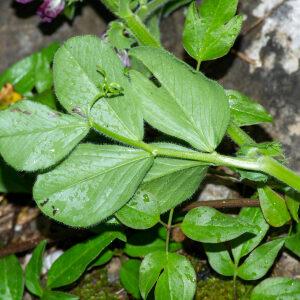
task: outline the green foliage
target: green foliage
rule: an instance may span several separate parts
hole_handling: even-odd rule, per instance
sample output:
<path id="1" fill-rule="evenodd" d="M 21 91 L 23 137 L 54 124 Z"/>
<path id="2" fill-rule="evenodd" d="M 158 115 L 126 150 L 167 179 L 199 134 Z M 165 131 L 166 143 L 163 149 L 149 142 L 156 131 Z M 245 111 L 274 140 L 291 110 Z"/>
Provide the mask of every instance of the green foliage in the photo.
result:
<path id="1" fill-rule="evenodd" d="M 139 299 L 140 297 L 139 284 L 139 269 L 141 264 L 140 260 L 131 259 L 129 260 L 124 262 L 121 267 L 120 272 L 120 279 L 122 284 L 126 290 L 127 291 L 135 298 Z"/>
<path id="2" fill-rule="evenodd" d="M 247 258 L 244 262 L 238 269 L 238 273 L 237 273 L 239 277 L 245 280 L 255 280 L 259 279 L 264 276 L 271 267 L 280 250 L 284 244 L 284 239 L 277 239 L 270 242 L 263 244 L 255 249 Z"/>
<path id="3" fill-rule="evenodd" d="M 286 193 L 286 197 L 285 198 L 286 204 L 291 215 L 295 222 L 299 223 L 299 214 L 300 198 L 300 194 L 292 190 L 291 190 Z"/>
<path id="4" fill-rule="evenodd" d="M 256 232 L 256 225 L 242 218 L 230 216 L 225 214 L 221 213 L 215 209 L 208 207 L 200 207 L 192 210 L 187 213 L 181 226 L 184 233 L 190 238 L 194 240 L 203 242 L 208 243 L 218 243 L 231 240 L 247 232 Z"/>
<path id="5" fill-rule="evenodd" d="M 41 283 L 40 276 L 45 242 L 40 243 L 34 251 L 25 273 L 27 291 L 43 299 L 78 299 L 76 296 L 52 289 L 61 288 L 66 289 L 86 271 L 107 263 L 118 251 L 107 248 L 115 239 L 126 240 L 125 235 L 117 230 L 124 226 L 144 230 L 138 232 L 126 231 L 129 237 L 122 251 L 130 257 L 144 258 L 141 264 L 136 258 L 123 262 L 120 274 L 122 284 L 133 297 L 146 299 L 153 287 L 155 299 L 193 299 L 196 286 L 196 274 L 189 260 L 175 251 L 185 248 L 185 243 L 169 242 L 182 239 L 180 227 L 187 237 L 202 243 L 211 267 L 220 274 L 233 277 L 235 290 L 237 277 L 246 280 L 259 280 L 268 272 L 283 246 L 299 256 L 299 226 L 291 222 L 299 222 L 299 203 L 300 180 L 298 175 L 280 163 L 284 158 L 282 147 L 278 142 L 256 143 L 239 127 L 273 121 L 271 115 L 259 104 L 237 91 L 225 90 L 216 82 L 205 77 L 199 70 L 200 62 L 218 58 L 228 53 L 241 28 L 242 16 L 235 16 L 238 0 L 203 0 L 200 7 L 193 2 L 188 10 L 183 36 L 184 48 L 198 63 L 196 71 L 161 47 L 159 27 L 160 17 L 189 2 L 168 0 L 110 1 L 103 2 L 119 19 L 111 22 L 105 40 L 90 35 L 70 38 L 58 51 L 56 43 L 15 64 L 0 76 L 0 87 L 10 82 L 16 91 L 24 96 L 21 101 L 0 112 L 0 152 L 5 162 L 19 170 L 40 171 L 33 188 L 33 196 L 42 212 L 53 219 L 73 227 L 90 227 L 95 236 L 70 248 L 54 262 L 47 275 L 46 288 Z M 243 208 L 238 215 L 223 213 L 208 207 L 195 208 L 187 213 L 178 206 L 195 194 L 210 166 L 230 168 L 240 174 L 240 179 L 247 179 L 258 192 L 261 208 Z M 0 299 L 22 299 L 23 287 L 22 271 L 15 255 L 0 259 Z M 252 299 L 293 299 L 299 295 L 299 282 L 288 279 L 274 278 L 262 282 L 253 290 Z M 0 161 L 0 192 L 29 192 L 35 175 L 31 176 L 28 185 L 24 173 L 16 173 Z M 235 156 L 223 155 L 216 151 L 226 132 L 239 148 Z M 165 142 L 152 143 L 166 136 L 157 133 L 144 135 L 144 121 L 158 130 L 182 141 L 183 146 Z M 289 223 L 291 229 L 287 236 L 267 237 L 269 226 L 279 227 Z M 65 14 L 72 18 L 74 0 L 68 0 Z M 124 63 L 119 56 L 126 55 L 129 49 L 131 67 Z M 112 140 L 111 145 L 103 144 L 104 137 L 97 138 L 98 132 Z M 84 138 L 86 142 L 78 145 Z"/>
<path id="6" fill-rule="evenodd" d="M 228 97 L 231 111 L 231 116 L 233 121 L 239 126 L 253 125 L 266 122 L 272 122 L 273 118 L 265 109 L 265 108 L 258 103 L 251 99 L 245 95 L 237 91 L 231 90 L 225 90 Z"/>
<path id="7" fill-rule="evenodd" d="M 55 111 L 41 104 L 26 100 L 23 100 L 5 110 L 0 112 L 0 125 L 1 129 L 0 136 L 0 152 L 6 162 L 18 170 L 32 171 L 48 167 L 58 162 L 63 158 L 85 137 L 89 130 L 88 124 L 78 118 Z"/>
<path id="8" fill-rule="evenodd" d="M 0 259 L 0 299 L 11 300 L 21 300 L 23 297 L 24 284 L 23 279 L 23 272 L 19 262 L 15 255 L 10 255 Z"/>
<path id="9" fill-rule="evenodd" d="M 157 231 L 153 230 L 146 230 L 148 231 L 138 232 L 129 237 L 124 249 L 124 253 L 131 257 L 144 257 L 149 254 L 153 252 L 160 251 L 164 251 L 166 243 L 165 240 L 160 237 L 157 237 Z M 181 247 L 180 243 L 171 242 L 169 246 L 169 251 L 171 252 L 179 250 Z"/>
<path id="10" fill-rule="evenodd" d="M 41 300 L 79 300 L 79 298 L 77 296 L 70 294 L 58 291 L 45 291 L 45 292 L 42 297 Z"/>
<path id="11" fill-rule="evenodd" d="M 117 135 L 120 135 L 133 140 L 140 140 L 143 136 L 143 124 L 142 115 L 138 104 L 134 103 L 136 98 L 133 94 L 128 78 L 125 76 L 121 61 L 110 45 L 93 36 L 70 38 L 59 50 L 55 55 L 54 64 L 54 81 L 56 94 L 61 104 L 66 108 L 69 113 L 86 117 L 90 114 L 92 119 L 101 129 L 102 133 L 112 132 Z M 112 98 L 106 96 L 103 83 L 121 86 L 124 92 L 120 95 Z M 99 98 L 103 98 L 95 104 L 90 112 L 91 107 Z"/>
<path id="12" fill-rule="evenodd" d="M 117 218 L 125 225 L 136 229 L 145 229 L 154 226 L 160 219 L 160 215 L 170 209 L 175 207 L 191 196 L 195 192 L 206 173 L 207 167 L 199 162 L 184 160 L 165 158 L 156 158 L 153 165 L 145 177 L 142 183 L 131 200 L 120 210 L 116 214 Z M 177 149 L 185 151 L 189 151 L 189 149 L 169 144 L 155 144 L 161 147 Z"/>
<path id="13" fill-rule="evenodd" d="M 134 39 L 125 35 L 125 28 L 126 28 L 122 22 L 114 21 L 109 24 L 109 27 L 107 31 L 107 37 L 110 44 L 116 48 L 121 50 L 124 49 L 129 49 L 134 42 Z"/>
<path id="14" fill-rule="evenodd" d="M 163 132 L 184 140 L 188 142 L 193 146 L 202 151 L 211 152 L 217 147 L 224 135 L 229 122 L 230 113 L 228 101 L 224 89 L 215 82 L 208 80 L 202 73 L 195 72 L 186 65 L 164 50 L 148 47 L 137 47 L 130 51 L 131 56 L 135 57 L 140 60 L 153 74 L 160 83 L 162 87 L 158 87 L 138 73 L 132 71 L 131 76 L 135 88 L 142 102 L 144 117 L 149 124 Z"/>
<path id="15" fill-rule="evenodd" d="M 42 211 L 47 215 L 59 221 L 71 226 L 82 227 L 90 226 L 100 222 L 114 213 L 122 207 L 133 195 L 148 170 L 153 162 L 153 158 L 147 152 L 130 148 L 113 145 L 102 145 L 80 144 L 66 160 L 53 170 L 47 173 L 38 176 L 33 192 L 35 200 Z"/>
<path id="16" fill-rule="evenodd" d="M 290 220 L 290 216 L 284 199 L 278 194 L 268 186 L 264 186 L 266 187 L 259 188 L 258 191 L 261 208 L 263 213 L 266 220 L 271 226 L 278 227 L 282 226 Z"/>
<path id="17" fill-rule="evenodd" d="M 25 280 L 26 288 L 33 294 L 40 297 L 43 295 L 43 288 L 41 284 L 40 278 L 41 270 L 42 270 L 43 256 L 47 241 L 43 241 L 39 243 L 39 244 L 35 249 L 32 254 L 32 256 L 27 266 L 26 265 Z"/>
<path id="18" fill-rule="evenodd" d="M 291 235 L 287 237 L 286 236 L 285 243 L 285 247 L 291 251 L 299 257 L 300 257 L 300 246 L 299 248 L 300 242 L 300 232 L 296 232 L 296 233 Z"/>
<path id="19" fill-rule="evenodd" d="M 104 251 L 101 255 L 96 258 L 90 266 L 90 268 L 97 267 L 105 264 L 110 261 L 113 256 L 113 251 L 109 250 L 105 250 L 107 251 Z"/>
<path id="20" fill-rule="evenodd" d="M 175 253 L 168 253 L 157 251 L 158 252 L 153 252 L 147 255 L 142 262 L 140 269 L 140 278 L 139 285 L 141 294 L 144 300 L 156 283 L 155 292 L 155 298 L 159 300 L 168 299 L 179 299 L 186 300 L 193 299 L 196 287 L 196 274 L 190 262 L 185 257 Z"/>
<path id="21" fill-rule="evenodd" d="M 230 255 L 227 249 L 225 244 L 220 243 L 216 244 L 211 244 L 205 243 L 207 244 L 203 244 L 210 266 L 218 273 L 225 276 L 233 276 L 234 274 L 235 268 L 234 264 L 231 259 Z"/>
<path id="22" fill-rule="evenodd" d="M 59 47 L 59 44 L 54 43 L 36 53 L 21 60 L 9 68 L 0 75 L 0 90 L 5 83 L 11 83 L 14 87 L 16 91 L 23 95 L 24 94 L 31 92 L 34 87 L 36 88 L 39 93 L 44 91 L 52 87 L 52 73 L 50 67 L 55 53 Z"/>
<path id="23" fill-rule="evenodd" d="M 265 220 L 260 208 L 243 208 L 240 212 L 239 216 L 246 220 L 251 224 L 255 224 L 258 228 L 254 235 L 250 234 L 243 235 L 232 241 L 232 253 L 235 261 L 239 261 L 243 257 L 249 254 L 252 250 L 258 246 L 265 236 L 269 228 L 269 226 Z"/>
<path id="24" fill-rule="evenodd" d="M 228 53 L 240 31 L 242 22 L 242 16 L 235 16 L 238 0 L 204 0 L 198 9 L 196 2 L 193 2 L 189 7 L 184 27 L 183 36 L 183 45 L 188 54 L 199 62 L 203 61 L 212 60 L 223 56 Z"/>
<path id="25" fill-rule="evenodd" d="M 117 231 L 107 231 L 102 234 L 94 238 L 92 238 L 83 243 L 78 244 L 74 246 L 67 251 L 57 259 L 51 267 L 48 273 L 47 286 L 50 288 L 55 288 L 67 285 L 77 280 L 87 267 L 102 251 L 108 245 L 117 238 L 124 241 L 126 240 L 125 236 L 121 233 Z"/>
<path id="26" fill-rule="evenodd" d="M 300 281 L 296 279 L 287 278 L 280 277 L 270 278 L 263 281 L 253 289 L 250 300 L 262 300 L 260 299 L 269 300 L 295 300 L 300 299 L 299 294 L 300 296 Z"/>

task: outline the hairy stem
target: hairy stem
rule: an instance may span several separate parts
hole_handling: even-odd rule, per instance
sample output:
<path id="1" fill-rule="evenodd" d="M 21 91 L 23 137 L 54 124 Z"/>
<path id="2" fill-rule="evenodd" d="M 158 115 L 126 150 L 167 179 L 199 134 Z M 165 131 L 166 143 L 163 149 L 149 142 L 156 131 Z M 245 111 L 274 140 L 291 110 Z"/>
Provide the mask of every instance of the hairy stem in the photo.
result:
<path id="1" fill-rule="evenodd" d="M 171 232 L 172 225 L 172 221 L 174 210 L 175 209 L 171 209 L 169 215 L 167 226 L 167 230 L 166 243 L 166 253 L 168 253 L 169 249 L 170 236 Z"/>
<path id="2" fill-rule="evenodd" d="M 245 144 L 255 144 L 255 141 L 243 130 L 238 126 L 232 122 L 231 122 L 227 129 L 227 133 L 230 138 L 238 145 L 241 146 Z"/>
<path id="3" fill-rule="evenodd" d="M 147 144 L 141 141 L 132 140 L 112 132 L 90 120 L 90 125 L 97 130 L 114 139 L 134 147 L 142 149 L 150 153 L 154 156 L 170 157 L 198 161 L 215 166 L 224 166 L 248 170 L 262 172 L 274 177 L 295 189 L 300 191 L 300 179 L 299 175 L 282 165 L 272 158 L 264 156 L 254 159 L 237 157 L 233 157 L 222 155 L 216 152 L 208 153 L 192 151 L 184 151 L 162 148 L 149 144 Z"/>

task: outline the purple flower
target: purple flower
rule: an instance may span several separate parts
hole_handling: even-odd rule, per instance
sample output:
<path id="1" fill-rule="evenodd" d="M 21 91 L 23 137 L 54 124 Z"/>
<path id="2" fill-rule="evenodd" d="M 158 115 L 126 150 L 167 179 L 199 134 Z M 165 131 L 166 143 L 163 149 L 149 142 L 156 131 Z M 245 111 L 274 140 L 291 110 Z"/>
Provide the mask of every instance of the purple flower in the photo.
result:
<path id="1" fill-rule="evenodd" d="M 65 4 L 65 0 L 44 0 L 43 2 L 38 9 L 37 13 L 41 18 L 43 22 L 50 22 L 55 18 L 64 10 Z M 26 1 L 28 0 L 24 0 Z"/>

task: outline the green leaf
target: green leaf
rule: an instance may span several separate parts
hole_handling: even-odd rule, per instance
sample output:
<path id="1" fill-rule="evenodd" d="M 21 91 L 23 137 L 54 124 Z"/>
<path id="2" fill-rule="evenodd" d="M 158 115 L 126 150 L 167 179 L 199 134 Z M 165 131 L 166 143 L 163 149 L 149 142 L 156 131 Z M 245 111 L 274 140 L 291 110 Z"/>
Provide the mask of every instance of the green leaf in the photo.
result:
<path id="1" fill-rule="evenodd" d="M 128 241 L 125 246 L 124 251 L 128 256 L 135 257 L 143 257 L 153 252 L 160 251 L 165 251 L 165 240 L 157 237 L 157 233 L 153 230 L 146 230 L 148 231 L 138 232 L 129 237 Z M 169 245 L 169 251 L 171 252 L 179 250 L 182 246 L 178 243 L 171 242 Z"/>
<path id="2" fill-rule="evenodd" d="M 236 125 L 241 126 L 251 125 L 258 124 L 266 122 L 272 122 L 273 120 L 272 116 L 268 113 L 262 105 L 243 94 L 237 91 L 231 90 L 225 90 L 228 97 L 231 112 L 231 116 Z"/>
<path id="3" fill-rule="evenodd" d="M 262 278 L 266 274 L 273 264 L 280 250 L 284 244 L 284 239 L 278 239 L 268 242 L 256 248 L 247 258 L 244 262 L 238 269 L 237 275 L 241 278 L 245 280 L 256 280 Z"/>
<path id="4" fill-rule="evenodd" d="M 36 53 L 30 56 L 23 59 L 19 61 L 9 68 L 3 72 L 0 76 L 0 89 L 7 83 L 11 83 L 16 91 L 21 94 L 24 94 L 31 91 L 35 84 L 34 67 L 36 63 Z"/>
<path id="5" fill-rule="evenodd" d="M 91 268 L 101 266 L 105 264 L 110 261 L 113 256 L 113 251 L 109 250 L 107 250 L 102 253 L 101 254 L 100 256 L 96 258 L 90 266 L 89 268 Z"/>
<path id="6" fill-rule="evenodd" d="M 248 180 L 258 182 L 265 183 L 267 182 L 269 178 L 266 174 L 253 171 L 248 171 L 239 169 L 239 170 L 236 171 L 240 174 L 240 180 Z"/>
<path id="7" fill-rule="evenodd" d="M 83 227 L 94 225 L 108 217 L 118 210 L 131 198 L 153 162 L 153 157 L 148 153 L 144 151 L 115 145 L 103 145 L 81 144 L 75 149 L 67 159 L 56 168 L 48 173 L 40 175 L 38 177 L 33 190 L 34 198 L 42 211 L 47 215 L 54 219 L 70 226 Z"/>
<path id="8" fill-rule="evenodd" d="M 58 99 L 68 112 L 84 116 L 90 114 L 91 119 L 104 134 L 122 136 L 134 140 L 142 140 L 143 136 L 143 123 L 142 114 L 136 98 L 132 93 L 132 88 L 128 78 L 124 74 L 124 69 L 120 59 L 109 44 L 94 36 L 82 36 L 69 39 L 56 53 L 54 63 L 54 79 L 55 89 Z M 104 88 L 111 85 L 118 86 L 124 91 L 119 95 L 111 97 L 106 97 Z M 91 107 L 100 97 L 104 97 L 95 104 L 90 112 Z"/>
<path id="9" fill-rule="evenodd" d="M 147 255 L 142 262 L 140 269 L 140 280 L 139 285 L 142 296 L 145 300 L 157 280 L 157 284 L 155 290 L 155 299 L 159 300 L 172 299 L 192 300 L 196 289 L 196 274 L 190 262 L 185 257 L 175 253 L 166 253 L 161 251 L 157 251 Z"/>
<path id="10" fill-rule="evenodd" d="M 0 125 L 1 129 L 0 136 L 0 152 L 6 162 L 18 170 L 32 171 L 48 167 L 56 163 L 66 156 L 86 135 L 89 131 L 88 124 L 77 118 L 72 116 L 63 114 L 56 111 L 52 110 L 46 106 L 27 100 L 23 100 L 11 106 L 0 113 Z"/>
<path id="11" fill-rule="evenodd" d="M 89 109 L 92 105 L 101 95 L 100 84 L 102 80 L 102 75 L 97 71 L 97 67 L 99 66 L 103 67 L 103 60 L 106 59 L 111 63 L 111 69 L 119 73 L 121 72 L 120 66 L 120 62 L 117 62 L 112 49 L 98 38 L 94 36 L 82 36 L 80 37 L 73 37 L 63 44 L 56 53 L 54 60 L 53 70 L 54 74 L 54 83 L 56 94 L 59 100 L 69 113 L 73 113 L 77 111 L 82 114 L 87 115 Z"/>
<path id="12" fill-rule="evenodd" d="M 285 196 L 285 199 L 287 207 L 293 219 L 298 223 L 299 223 L 299 214 L 300 198 L 300 194 L 295 191 L 288 191 Z"/>
<path id="13" fill-rule="evenodd" d="M 284 199 L 269 187 L 265 186 L 266 187 L 260 188 L 258 190 L 260 205 L 263 213 L 266 220 L 271 226 L 278 227 L 282 226 L 287 223 L 290 219 L 290 216 Z"/>
<path id="14" fill-rule="evenodd" d="M 286 236 L 285 243 L 285 247 L 291 251 L 299 257 L 300 257 L 300 233 L 296 233 L 296 234 L 291 235 L 287 237 Z"/>
<path id="15" fill-rule="evenodd" d="M 0 258 L 0 299 L 11 300 L 21 300 L 23 295 L 24 286 L 23 277 L 23 272 L 19 262 L 15 255 L 11 255 Z"/>
<path id="16" fill-rule="evenodd" d="M 233 263 L 228 251 L 223 243 L 217 244 L 212 244 L 204 243 L 203 245 L 210 265 L 216 272 L 224 276 L 233 276 L 235 268 L 234 263 Z"/>
<path id="17" fill-rule="evenodd" d="M 183 36 L 183 45 L 188 54 L 198 61 L 203 61 L 212 60 L 223 56 L 227 54 L 234 43 L 241 29 L 243 19 L 242 16 L 234 16 L 236 11 L 238 0 L 203 0 L 199 9 L 194 1 L 189 7 L 184 27 Z"/>
<path id="18" fill-rule="evenodd" d="M 123 286 L 129 294 L 130 294 L 135 298 L 139 299 L 140 297 L 139 284 L 139 269 L 141 264 L 140 260 L 129 259 L 123 263 L 122 264 L 120 271 L 120 280 Z"/>
<path id="19" fill-rule="evenodd" d="M 152 167 L 144 178 L 142 183 L 133 197 L 128 203 L 117 212 L 116 216 L 124 225 L 137 229 L 145 229 L 154 226 L 160 219 L 160 215 L 170 209 L 175 207 L 191 196 L 195 192 L 206 173 L 208 167 L 201 163 L 189 160 L 183 160 L 167 158 L 156 158 Z M 160 147 L 166 147 L 170 149 L 175 149 L 185 151 L 190 151 L 189 149 L 171 144 L 154 144 Z"/>
<path id="20" fill-rule="evenodd" d="M 46 105 L 51 108 L 55 110 L 57 109 L 57 103 L 56 98 L 54 92 L 50 89 L 51 90 L 47 90 L 39 94 L 34 95 L 30 100 L 34 101 L 35 102 L 42 103 L 40 104 Z"/>
<path id="21" fill-rule="evenodd" d="M 0 90 L 3 85 L 7 83 L 11 83 L 16 91 L 21 94 L 25 94 L 29 92 L 36 86 L 38 91 L 43 89 L 44 87 L 48 87 L 48 88 L 52 86 L 52 79 L 50 83 L 49 75 L 52 78 L 49 66 L 53 59 L 54 54 L 59 46 L 57 43 L 52 43 L 47 47 L 43 49 L 39 52 L 33 54 L 19 61 L 3 72 L 0 76 Z"/>
<path id="22" fill-rule="evenodd" d="M 52 42 L 48 47 L 42 49 L 41 52 L 46 59 L 47 59 L 48 63 L 52 63 L 54 58 L 54 56 L 57 50 L 59 49 L 60 45 L 60 44 L 56 42 Z"/>
<path id="23" fill-rule="evenodd" d="M 250 207 L 248 208 L 243 208 L 240 212 L 239 217 L 241 217 L 247 221 L 251 224 L 255 224 L 258 228 L 254 235 L 245 234 L 232 241 L 232 253 L 236 262 L 240 261 L 238 260 L 251 252 L 254 248 L 258 246 L 266 234 L 269 228 L 269 226 L 266 222 L 260 208 Z"/>
<path id="24" fill-rule="evenodd" d="M 194 240 L 207 243 L 218 243 L 231 240 L 247 232 L 253 233 L 256 229 L 256 225 L 247 222 L 246 220 L 221 213 L 214 208 L 206 207 L 199 207 L 194 209 L 193 209 L 187 213 L 183 221 L 181 227 L 185 235 Z"/>
<path id="25" fill-rule="evenodd" d="M 33 294 L 37 296 L 41 297 L 43 293 L 43 288 L 41 284 L 40 277 L 43 261 L 43 256 L 44 252 L 47 242 L 45 239 L 44 241 L 40 242 L 33 252 L 32 256 L 27 266 L 26 265 L 25 276 L 25 280 L 26 288 Z"/>
<path id="26" fill-rule="evenodd" d="M 37 90 L 38 93 L 41 93 L 51 88 L 53 84 L 53 82 L 52 71 L 50 67 L 50 63 L 48 62 L 48 58 L 41 52 L 37 54 L 37 59 L 35 67 L 35 86 Z"/>
<path id="27" fill-rule="evenodd" d="M 251 157 L 253 158 L 261 156 L 259 155 L 264 155 L 272 157 L 276 157 L 283 158 L 284 156 L 282 146 L 280 143 L 276 142 L 265 142 L 263 143 L 243 144 L 240 148 L 238 152 L 237 151 L 238 156 L 245 157 Z"/>
<path id="28" fill-rule="evenodd" d="M 125 236 L 121 233 L 116 231 L 109 232 L 107 231 L 98 236 L 87 241 L 83 243 L 78 244 L 69 249 L 54 262 L 49 271 L 48 274 L 47 286 L 51 288 L 55 288 L 67 285 L 73 282 L 78 279 L 85 270 L 90 263 L 95 259 L 104 248 L 108 246 L 111 242 L 117 238 L 121 240 L 126 240 Z"/>
<path id="29" fill-rule="evenodd" d="M 42 300 L 79 300 L 79 297 L 71 294 L 58 291 L 51 291 L 49 290 L 44 293 L 41 299 Z"/>
<path id="30" fill-rule="evenodd" d="M 300 281 L 296 279 L 280 277 L 275 278 L 269 278 L 263 281 L 254 288 L 251 294 L 251 300 L 300 300 Z"/>
<path id="31" fill-rule="evenodd" d="M 153 74 L 160 83 L 161 87 L 156 86 L 142 75 L 134 71 L 131 72 L 131 77 L 132 83 L 139 97 L 143 110 L 144 118 L 149 124 L 163 132 L 184 140 L 188 142 L 197 149 L 207 152 L 211 152 L 215 149 L 222 139 L 226 131 L 229 121 L 230 116 L 228 100 L 222 87 L 217 83 L 206 78 L 203 74 L 193 71 L 190 67 L 167 52 L 161 49 L 149 47 L 136 47 L 130 51 L 130 54 L 140 60 Z"/>
<path id="32" fill-rule="evenodd" d="M 123 23 L 118 21 L 113 21 L 109 23 L 109 27 L 107 31 L 107 36 L 109 43 L 113 46 L 118 49 L 129 49 L 134 42 L 134 39 L 125 35 L 125 27 Z"/>

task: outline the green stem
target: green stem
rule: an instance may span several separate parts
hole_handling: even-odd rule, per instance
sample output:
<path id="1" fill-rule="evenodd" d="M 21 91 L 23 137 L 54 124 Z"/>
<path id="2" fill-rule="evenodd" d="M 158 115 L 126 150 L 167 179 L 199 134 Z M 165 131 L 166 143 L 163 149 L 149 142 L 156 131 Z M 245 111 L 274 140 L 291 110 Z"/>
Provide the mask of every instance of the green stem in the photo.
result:
<path id="1" fill-rule="evenodd" d="M 198 60 L 197 63 L 196 70 L 199 71 L 200 69 L 201 64 L 201 60 Z"/>
<path id="2" fill-rule="evenodd" d="M 137 41 L 138 41 L 140 45 L 157 47 L 161 47 L 161 45 L 159 41 L 153 36 L 145 25 L 139 17 L 139 16 L 135 15 L 130 9 L 125 10 L 127 11 L 123 11 L 120 15 L 121 18 L 124 22 L 127 27 L 135 37 Z"/>
<path id="3" fill-rule="evenodd" d="M 245 144 L 255 144 L 255 141 L 244 131 L 238 126 L 232 122 L 231 122 L 227 129 L 227 133 L 232 140 L 239 146 L 241 146 Z"/>
<path id="4" fill-rule="evenodd" d="M 300 191 L 300 179 L 299 174 L 298 174 L 290 169 L 281 164 L 273 158 L 265 156 L 261 158 L 262 165 L 261 168 L 262 171 L 276 178 L 280 181 L 288 185 L 298 191 Z"/>
<path id="5" fill-rule="evenodd" d="M 138 15 L 140 19 L 144 21 L 145 20 L 150 16 L 157 10 L 169 2 L 171 1 L 169 0 L 153 0 L 144 7 L 140 9 L 137 11 L 137 15 Z"/>
<path id="6" fill-rule="evenodd" d="M 108 9 L 113 13 L 116 15 L 118 15 L 119 9 L 119 0 L 101 0 L 101 1 L 106 7 Z"/>
<path id="7" fill-rule="evenodd" d="M 161 148 L 139 141 L 129 139 L 115 133 L 114 133 L 90 120 L 90 125 L 97 130 L 114 139 L 131 146 L 142 149 L 150 153 L 154 156 L 170 157 L 198 161 L 206 163 L 210 165 L 219 166 L 224 166 L 255 171 L 263 172 L 274 177 L 295 189 L 300 191 L 300 179 L 299 175 L 282 165 L 278 162 L 270 157 L 263 156 L 259 158 L 252 159 L 240 157 L 233 157 L 222 155 L 216 152 L 208 153 L 192 151 L 183 151 L 171 149 Z"/>
<path id="8" fill-rule="evenodd" d="M 169 249 L 170 236 L 171 232 L 172 225 L 172 221 L 174 210 L 175 209 L 171 209 L 169 215 L 167 226 L 167 230 L 166 245 L 166 253 L 168 253 Z"/>

